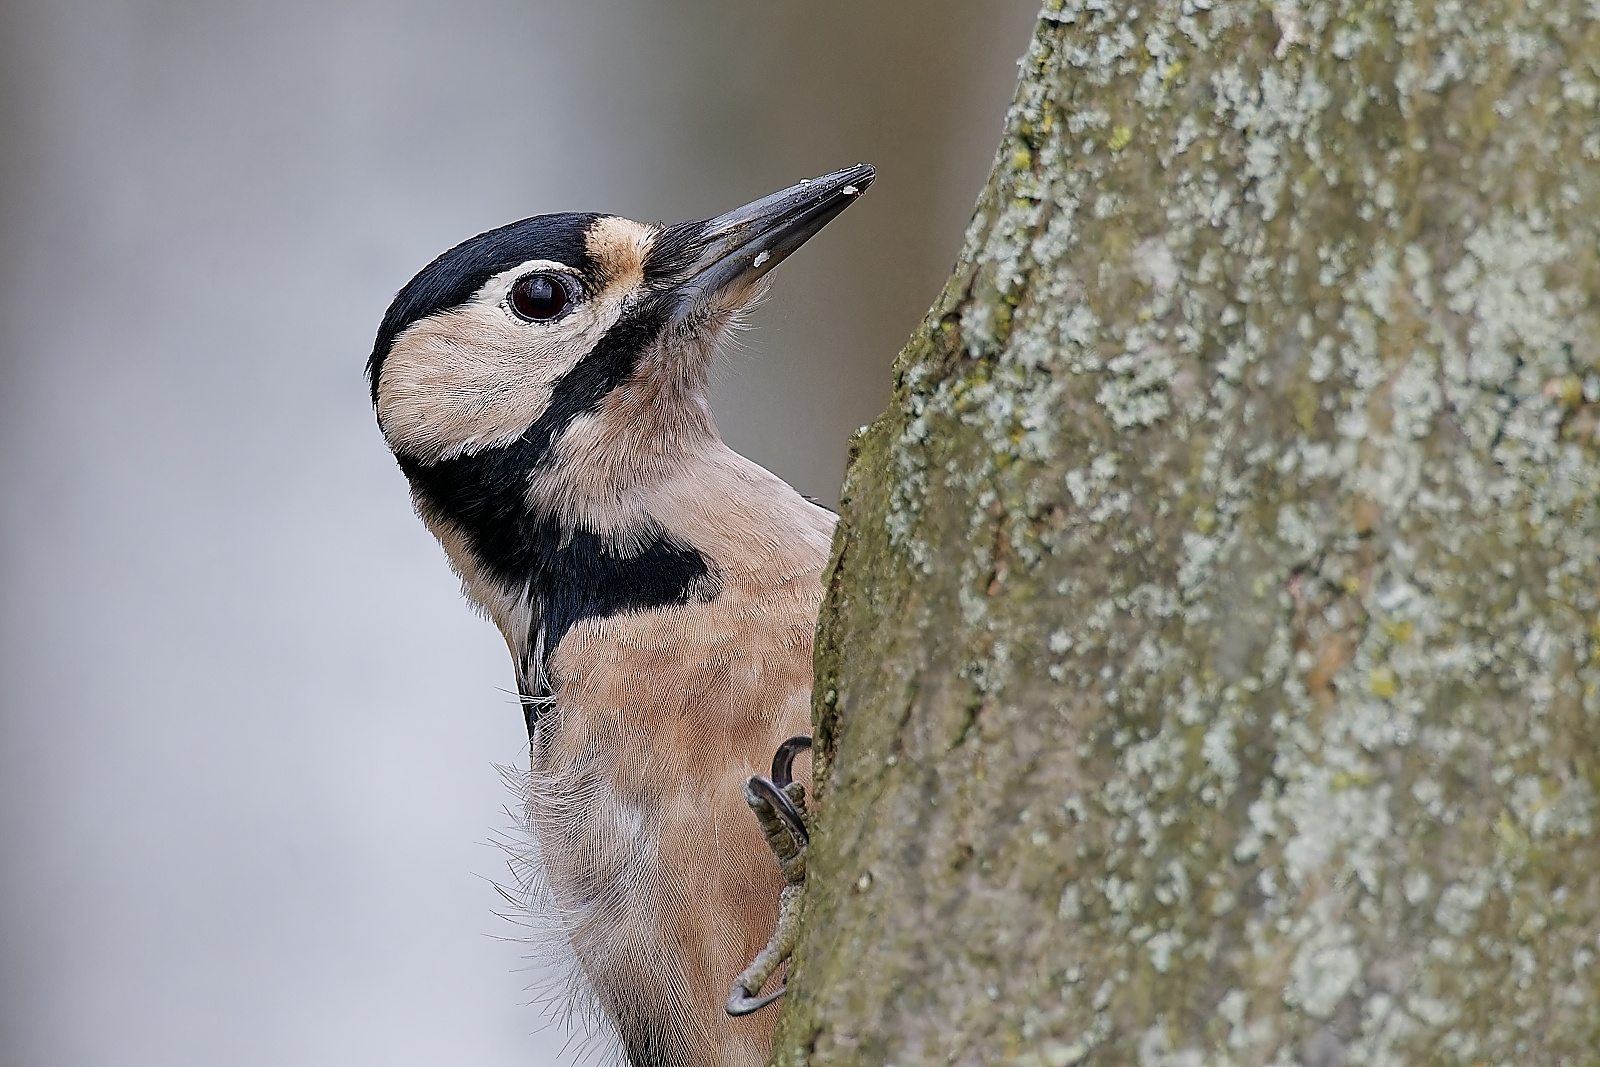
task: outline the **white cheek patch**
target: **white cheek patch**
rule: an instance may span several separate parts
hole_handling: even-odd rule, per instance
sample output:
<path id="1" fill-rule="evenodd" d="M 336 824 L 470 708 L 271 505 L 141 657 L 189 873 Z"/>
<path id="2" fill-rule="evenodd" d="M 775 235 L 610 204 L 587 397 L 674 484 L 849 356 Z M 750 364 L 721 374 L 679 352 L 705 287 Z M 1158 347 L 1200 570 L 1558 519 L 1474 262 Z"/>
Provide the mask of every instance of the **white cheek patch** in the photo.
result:
<path id="1" fill-rule="evenodd" d="M 511 283 L 531 270 L 567 271 L 555 264 L 535 260 L 502 273 L 486 283 L 469 303 L 415 322 L 396 338 L 382 365 L 377 406 L 379 421 L 392 450 L 427 464 L 511 443 L 535 422 L 548 406 L 555 386 L 594 346 L 619 317 L 626 293 L 613 288 L 577 302 L 567 314 L 549 323 L 526 323 L 505 307 Z"/>

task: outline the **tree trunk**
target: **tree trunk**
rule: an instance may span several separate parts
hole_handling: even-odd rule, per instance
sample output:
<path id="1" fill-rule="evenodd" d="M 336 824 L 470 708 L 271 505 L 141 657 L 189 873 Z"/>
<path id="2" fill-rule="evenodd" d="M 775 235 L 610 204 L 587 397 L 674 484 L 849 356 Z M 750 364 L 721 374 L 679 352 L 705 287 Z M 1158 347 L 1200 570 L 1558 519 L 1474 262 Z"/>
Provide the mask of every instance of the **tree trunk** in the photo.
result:
<path id="1" fill-rule="evenodd" d="M 1503 0 L 1400 3 L 1053 0 L 1042 14 L 996 162 L 953 278 L 899 359 L 891 408 L 856 441 L 817 650 L 818 828 L 812 848 L 804 933 L 774 1055 L 777 1064 L 1580 1064 L 1600 1055 L 1600 845 L 1595 834 L 1600 742 L 1600 4 Z"/>

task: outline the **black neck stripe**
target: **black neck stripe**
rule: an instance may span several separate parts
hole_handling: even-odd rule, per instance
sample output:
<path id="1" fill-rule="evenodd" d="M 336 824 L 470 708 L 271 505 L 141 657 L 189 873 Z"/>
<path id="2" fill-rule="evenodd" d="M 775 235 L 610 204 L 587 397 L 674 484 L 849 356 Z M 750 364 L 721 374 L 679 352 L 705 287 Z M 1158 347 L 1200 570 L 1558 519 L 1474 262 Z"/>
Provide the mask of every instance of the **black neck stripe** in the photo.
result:
<path id="1" fill-rule="evenodd" d="M 537 513 L 527 503 L 530 475 L 550 461 L 553 445 L 576 418 L 597 411 L 606 397 L 634 373 L 639 359 L 665 325 L 666 304 L 654 301 L 615 322 L 594 348 L 556 386 L 548 409 L 514 443 L 427 465 L 402 454 L 398 458 L 425 510 L 460 529 L 477 561 L 508 596 L 530 591 L 539 607 L 547 656 L 575 623 L 587 618 L 603 618 L 626 612 L 714 599 L 721 589 L 714 565 L 695 549 L 676 540 L 652 520 L 634 535 L 642 547 L 632 555 L 622 555 L 606 538 Z"/>
<path id="2" fill-rule="evenodd" d="M 518 439 L 507 445 L 428 464 L 399 453 L 399 463 L 430 508 L 463 530 L 481 564 L 508 590 L 522 586 L 531 576 L 538 560 L 529 554 L 527 525 L 533 521 L 526 500 L 530 475 L 549 461 L 555 442 L 578 417 L 598 411 L 605 398 L 632 375 L 644 350 L 652 343 L 664 324 L 665 306 L 653 302 L 616 321 L 585 357 L 557 383 L 547 409 Z"/>

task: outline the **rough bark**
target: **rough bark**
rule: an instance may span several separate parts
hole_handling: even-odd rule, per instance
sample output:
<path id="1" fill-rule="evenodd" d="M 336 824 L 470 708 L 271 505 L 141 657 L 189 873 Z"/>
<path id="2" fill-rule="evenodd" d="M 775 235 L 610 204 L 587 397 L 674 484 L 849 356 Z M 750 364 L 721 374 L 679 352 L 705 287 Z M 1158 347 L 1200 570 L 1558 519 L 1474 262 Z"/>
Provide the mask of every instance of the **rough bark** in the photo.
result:
<path id="1" fill-rule="evenodd" d="M 899 359 L 890 409 L 856 440 L 818 647 L 819 828 L 812 848 L 805 926 L 774 1056 L 777 1064 L 1244 1064 L 1591 1063 L 1600 1055 L 1600 840 L 1600 557 L 1600 5 L 1571 2 L 1281 2 L 1053 0 L 1042 14 L 995 164 L 953 278 Z"/>

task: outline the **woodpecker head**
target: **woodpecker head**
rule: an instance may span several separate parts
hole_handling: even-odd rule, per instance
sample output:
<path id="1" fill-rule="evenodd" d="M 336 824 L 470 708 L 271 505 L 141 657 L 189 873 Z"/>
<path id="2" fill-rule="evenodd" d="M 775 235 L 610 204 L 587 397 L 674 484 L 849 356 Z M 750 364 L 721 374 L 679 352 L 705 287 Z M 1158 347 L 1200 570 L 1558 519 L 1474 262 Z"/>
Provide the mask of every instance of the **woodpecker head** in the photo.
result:
<path id="1" fill-rule="evenodd" d="M 558 214 L 532 217 L 477 236 L 439 256 L 398 293 L 381 325 L 367 369 L 380 428 L 410 479 L 418 508 L 449 547 L 453 539 L 506 585 L 515 580 L 517 540 L 527 541 L 531 522 L 610 537 L 619 552 L 639 523 L 628 515 L 635 489 L 669 476 L 717 440 L 705 392 L 713 350 L 737 314 L 760 296 L 767 273 L 856 199 L 875 177 L 871 166 L 858 165 L 792 186 L 714 219 L 659 226 L 601 214 Z"/>

